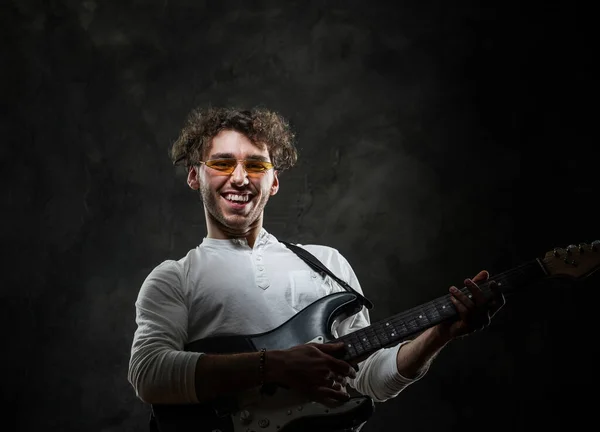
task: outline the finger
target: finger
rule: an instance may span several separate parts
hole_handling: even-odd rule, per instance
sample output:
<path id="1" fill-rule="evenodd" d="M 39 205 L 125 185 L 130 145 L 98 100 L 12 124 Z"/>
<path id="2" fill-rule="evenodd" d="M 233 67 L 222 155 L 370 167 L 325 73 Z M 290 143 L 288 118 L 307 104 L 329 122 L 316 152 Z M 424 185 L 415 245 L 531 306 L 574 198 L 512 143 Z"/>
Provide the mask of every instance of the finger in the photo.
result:
<path id="1" fill-rule="evenodd" d="M 356 372 L 354 368 L 349 364 L 344 361 L 337 359 L 333 357 L 329 357 L 328 365 L 333 373 L 339 376 L 345 377 L 356 378 Z"/>
<path id="2" fill-rule="evenodd" d="M 474 308 L 475 306 L 472 300 L 464 293 L 454 286 L 452 286 L 449 290 L 451 294 L 451 299 L 453 298 L 462 304 L 467 310 L 470 309 Z"/>
<path id="3" fill-rule="evenodd" d="M 347 377 L 346 377 L 342 375 L 335 374 L 333 377 L 334 381 L 345 384 Z"/>
<path id="4" fill-rule="evenodd" d="M 345 345 L 344 342 L 333 342 L 331 343 L 325 343 L 319 344 L 317 343 L 313 345 L 316 346 L 316 347 L 325 352 L 334 352 L 341 349 Z"/>
<path id="5" fill-rule="evenodd" d="M 348 378 L 344 376 L 330 371 L 325 377 L 323 382 L 324 382 L 326 386 L 331 385 L 336 382 L 345 385 L 347 379 Z"/>
<path id="6" fill-rule="evenodd" d="M 344 390 L 337 390 L 330 387 L 318 387 L 316 396 L 318 400 L 330 399 L 336 401 L 340 401 L 344 402 L 350 399 L 350 395 Z"/>
<path id="7" fill-rule="evenodd" d="M 461 318 L 462 319 L 466 317 L 469 311 L 467 307 L 461 302 L 458 299 L 451 295 L 450 298 L 455 307 L 457 311 L 457 312 Z"/>
<path id="8" fill-rule="evenodd" d="M 345 343 L 343 342 L 338 342 L 334 343 L 314 344 L 314 346 L 324 353 L 334 356 L 334 357 L 341 354 L 345 351 Z"/>
<path id="9" fill-rule="evenodd" d="M 474 278 L 473 276 L 473 281 L 476 283 L 484 281 L 488 279 L 489 277 L 489 272 L 486 270 L 481 270 Z"/>
<path id="10" fill-rule="evenodd" d="M 335 381 L 334 381 L 331 387 L 332 389 L 336 390 L 341 391 L 345 390 L 345 386 L 343 386 L 341 382 Z"/>
<path id="11" fill-rule="evenodd" d="M 476 305 L 482 305 L 486 303 L 486 299 L 478 285 L 473 281 L 470 279 L 465 279 L 464 283 L 469 290 L 472 296 L 473 300 Z"/>

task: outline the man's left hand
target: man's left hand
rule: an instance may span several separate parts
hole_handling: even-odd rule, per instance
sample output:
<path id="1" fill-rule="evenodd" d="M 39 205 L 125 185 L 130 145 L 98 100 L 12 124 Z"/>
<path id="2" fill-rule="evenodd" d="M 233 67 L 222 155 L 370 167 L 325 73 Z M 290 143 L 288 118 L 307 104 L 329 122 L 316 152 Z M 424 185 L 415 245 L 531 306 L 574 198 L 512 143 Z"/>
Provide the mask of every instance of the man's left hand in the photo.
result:
<path id="1" fill-rule="evenodd" d="M 467 293 L 462 292 L 453 286 L 449 288 L 450 294 L 450 298 L 454 305 L 459 315 L 458 320 L 442 323 L 437 326 L 440 333 L 450 340 L 466 335 L 478 330 L 481 330 L 489 325 L 492 318 L 505 303 L 505 298 L 499 290 L 496 281 L 491 281 L 489 285 L 492 295 L 486 297 L 477 284 L 487 281 L 489 277 L 489 273 L 484 270 L 478 273 L 473 279 L 465 279 L 464 282 L 470 293 L 470 297 Z"/>

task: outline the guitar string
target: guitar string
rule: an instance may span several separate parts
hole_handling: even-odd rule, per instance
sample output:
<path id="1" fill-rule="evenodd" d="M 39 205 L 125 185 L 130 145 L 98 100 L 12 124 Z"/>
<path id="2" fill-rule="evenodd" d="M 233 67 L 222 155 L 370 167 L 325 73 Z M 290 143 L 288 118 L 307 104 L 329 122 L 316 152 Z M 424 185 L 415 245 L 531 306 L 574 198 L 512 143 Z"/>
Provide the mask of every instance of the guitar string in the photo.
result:
<path id="1" fill-rule="evenodd" d="M 435 299 L 423 305 L 415 307 L 382 321 L 376 322 L 369 326 L 338 338 L 337 341 L 347 341 L 351 343 L 358 343 L 362 352 L 366 351 L 373 348 L 373 344 L 369 342 L 370 347 L 365 347 L 361 341 L 361 336 L 367 336 L 367 342 L 375 338 L 379 342 L 375 345 L 385 346 L 380 342 L 380 337 L 386 335 L 388 340 L 399 340 L 403 335 L 408 336 L 412 332 L 419 331 L 420 325 L 410 326 L 410 320 L 416 320 L 417 315 L 427 320 L 428 328 L 447 319 L 457 315 L 456 309 L 450 299 L 450 294 Z M 528 271 L 531 271 L 532 265 L 538 263 L 535 261 L 531 261 L 507 271 L 499 274 L 478 285 L 481 290 L 486 294 L 491 293 L 490 283 L 494 281 L 502 283 L 500 291 L 507 295 L 514 286 L 510 283 L 506 283 L 508 278 L 515 275 L 520 276 L 526 275 Z M 439 306 L 452 306 L 451 315 L 447 316 L 442 315 L 439 310 Z M 460 290 L 464 293 L 470 293 L 469 289 L 464 287 Z M 383 326 L 391 328 L 391 333 L 386 333 Z M 428 316 L 438 315 L 439 318 L 430 319 Z M 404 330 L 398 331 L 398 327 L 404 327 Z M 379 329 L 380 335 L 376 334 Z"/>
<path id="2" fill-rule="evenodd" d="M 360 345 L 358 354 L 390 344 L 419 331 L 424 326 L 411 326 L 410 323 L 418 313 L 422 319 L 425 315 L 427 327 L 431 327 L 458 314 L 450 298 L 450 293 L 424 304 L 413 308 L 382 321 L 377 322 L 364 328 L 338 338 L 337 341 L 346 340 L 350 342 L 356 342 L 353 346 Z M 512 269 L 491 277 L 486 281 L 478 285 L 485 295 L 491 293 L 490 283 L 494 281 L 502 283 L 500 290 L 505 297 L 511 294 L 516 284 L 507 282 L 511 276 L 526 276 L 533 271 L 540 271 L 538 260 L 533 260 Z M 446 316 L 440 313 L 439 306 L 448 306 L 452 306 L 450 315 Z M 383 326 L 385 320 L 386 327 L 391 326 L 391 332 L 388 336 Z M 460 290 L 465 294 L 470 294 L 469 288 L 464 287 Z M 427 314 L 439 316 L 430 320 Z M 369 341 L 377 339 L 377 343 L 373 346 Z M 404 330 L 398 331 L 395 327 L 404 327 Z M 382 343 L 380 339 L 387 339 L 388 343 Z M 361 340 L 361 335 L 366 337 Z M 366 342 L 367 346 L 362 343 Z"/>

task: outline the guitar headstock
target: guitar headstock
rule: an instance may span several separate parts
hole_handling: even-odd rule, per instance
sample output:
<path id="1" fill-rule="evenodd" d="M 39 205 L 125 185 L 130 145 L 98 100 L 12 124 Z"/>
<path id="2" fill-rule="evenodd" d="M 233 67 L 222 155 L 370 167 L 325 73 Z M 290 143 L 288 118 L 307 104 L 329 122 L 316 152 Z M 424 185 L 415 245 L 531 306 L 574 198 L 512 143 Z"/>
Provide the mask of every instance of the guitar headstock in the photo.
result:
<path id="1" fill-rule="evenodd" d="M 570 245 L 565 248 L 558 247 L 546 253 L 542 263 L 550 276 L 566 276 L 574 278 L 582 278 L 588 276 L 600 268 L 600 241 L 596 240 L 590 244 L 582 243 L 578 245 Z"/>

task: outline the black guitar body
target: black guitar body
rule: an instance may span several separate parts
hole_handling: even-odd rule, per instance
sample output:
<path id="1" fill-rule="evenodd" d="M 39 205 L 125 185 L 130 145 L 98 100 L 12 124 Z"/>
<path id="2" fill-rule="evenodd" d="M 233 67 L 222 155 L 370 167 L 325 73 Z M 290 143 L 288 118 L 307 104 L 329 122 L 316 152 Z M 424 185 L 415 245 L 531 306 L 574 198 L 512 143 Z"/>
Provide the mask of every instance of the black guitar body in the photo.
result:
<path id="1" fill-rule="evenodd" d="M 362 423 L 371 415 L 374 409 L 373 402 L 368 398 L 361 396 L 346 403 L 353 407 L 336 413 L 334 409 L 287 420 L 285 424 L 272 425 L 265 427 L 253 428 L 239 425 L 232 414 L 240 409 L 233 398 L 219 398 L 203 404 L 175 405 L 152 405 L 155 424 L 160 432 L 211 432 L 215 431 L 224 432 L 271 430 L 284 432 L 307 431 L 316 432 L 321 429 L 326 431 L 349 429 Z M 191 342 L 185 347 L 186 351 L 201 352 L 211 354 L 228 354 L 259 351 L 263 348 L 270 350 L 280 350 L 311 342 L 326 343 L 333 340 L 332 329 L 336 323 L 359 312 L 363 307 L 355 294 L 342 292 L 323 297 L 304 309 L 280 326 L 266 333 L 242 336 L 238 335 L 211 337 Z M 274 388 L 274 392 L 284 392 L 288 390 Z"/>

